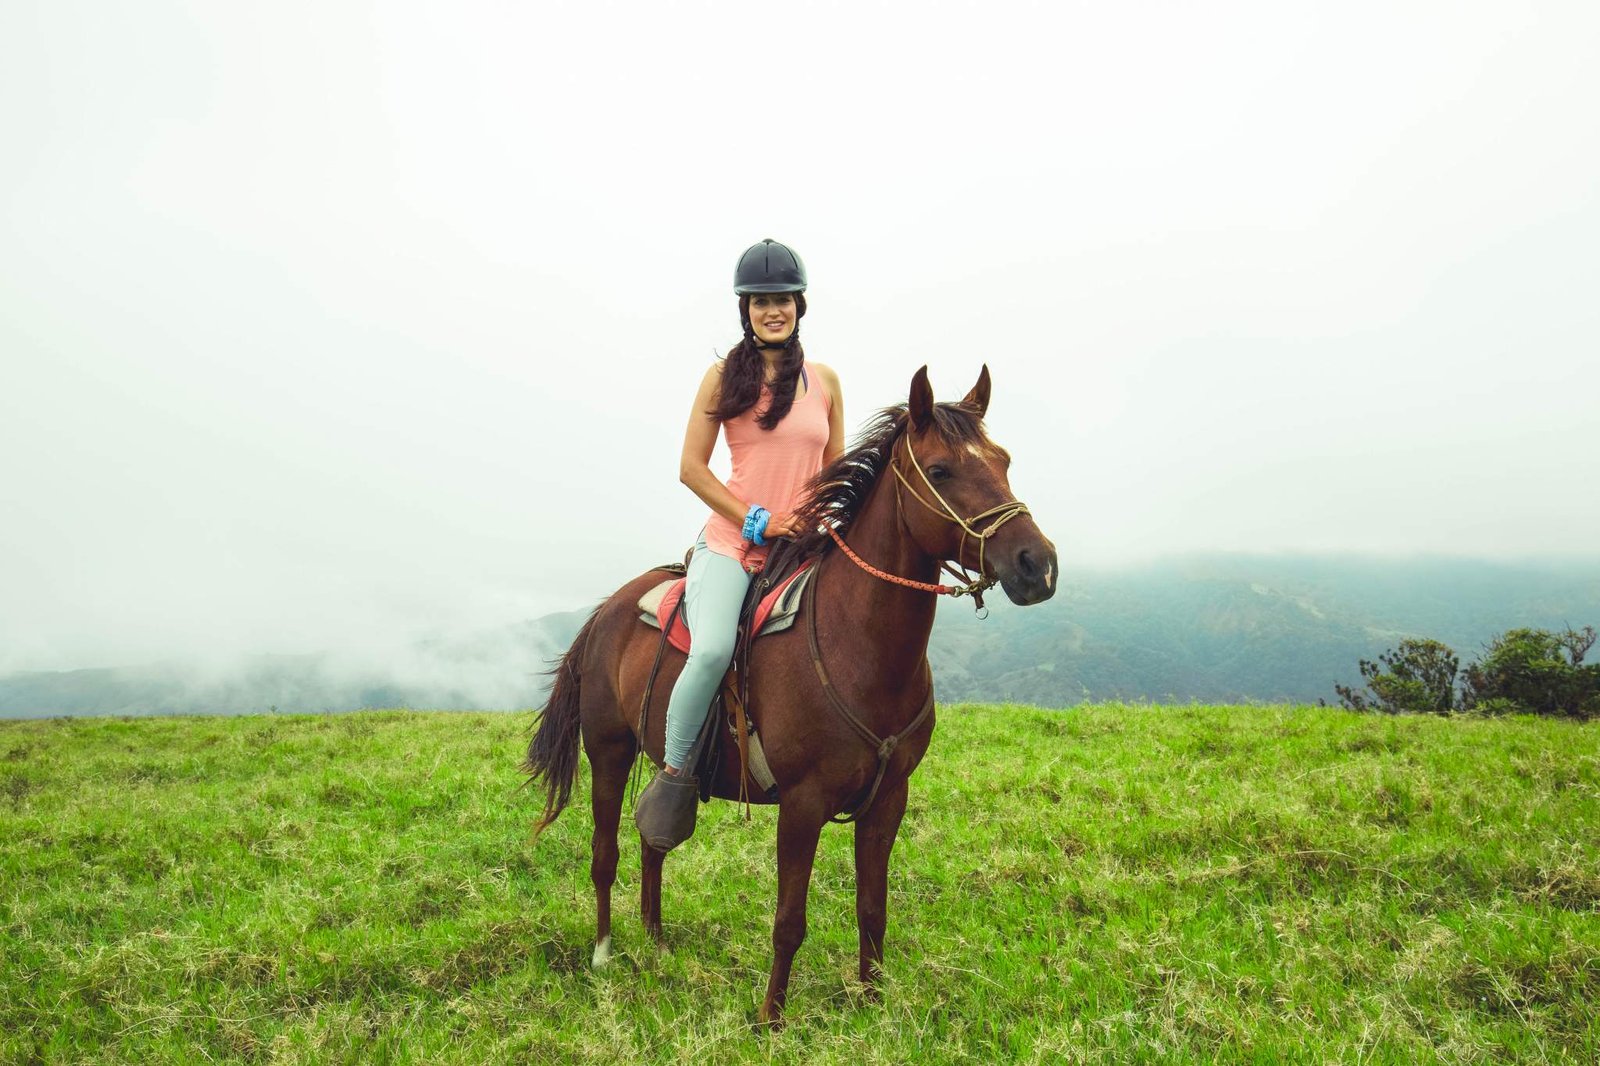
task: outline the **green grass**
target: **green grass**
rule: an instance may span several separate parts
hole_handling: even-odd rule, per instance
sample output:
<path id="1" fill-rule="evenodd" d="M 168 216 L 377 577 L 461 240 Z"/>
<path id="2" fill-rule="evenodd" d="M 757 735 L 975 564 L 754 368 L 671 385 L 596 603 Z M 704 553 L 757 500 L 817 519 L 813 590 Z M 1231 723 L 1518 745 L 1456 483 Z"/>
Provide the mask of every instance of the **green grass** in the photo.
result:
<path id="1" fill-rule="evenodd" d="M 747 825 L 727 803 L 705 808 L 696 838 L 668 858 L 664 899 L 669 952 L 648 946 L 637 919 L 637 839 L 625 832 L 612 966 L 592 973 L 586 767 L 574 806 L 532 847 L 527 837 L 539 800 L 516 787 L 530 716 L 394 712 L 325 717 L 31 721 L 0 723 L 0 1062 L 280 1061 L 813 1063 L 1135 1061 L 1600 1062 L 1600 729 L 1553 721 L 1361 717 L 1333 709 L 1102 705 L 1058 711 L 967 705 L 944 707 L 893 858 L 884 1002 L 874 1003 L 857 988 L 850 830 L 827 830 L 813 880 L 808 939 L 797 958 L 787 1028 L 773 1034 L 751 1028 L 769 965 L 775 813 L 759 809 Z"/>

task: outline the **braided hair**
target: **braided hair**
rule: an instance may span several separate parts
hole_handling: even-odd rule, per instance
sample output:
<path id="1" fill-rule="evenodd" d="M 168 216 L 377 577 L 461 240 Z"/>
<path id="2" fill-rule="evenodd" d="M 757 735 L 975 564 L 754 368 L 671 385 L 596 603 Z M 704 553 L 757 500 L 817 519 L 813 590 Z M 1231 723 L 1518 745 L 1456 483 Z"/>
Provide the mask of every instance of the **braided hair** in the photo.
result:
<path id="1" fill-rule="evenodd" d="M 750 295 L 741 295 L 739 299 L 739 310 L 744 333 L 742 340 L 730 350 L 725 358 L 716 408 L 706 413 L 720 421 L 728 421 L 757 405 L 765 372 L 765 361 L 750 319 Z M 801 368 L 804 362 L 804 350 L 799 340 L 800 322 L 807 310 L 804 293 L 795 293 L 796 309 L 796 326 L 782 346 L 783 351 L 771 389 L 772 396 L 769 407 L 756 422 L 761 429 L 771 431 L 788 414 L 793 404 Z"/>

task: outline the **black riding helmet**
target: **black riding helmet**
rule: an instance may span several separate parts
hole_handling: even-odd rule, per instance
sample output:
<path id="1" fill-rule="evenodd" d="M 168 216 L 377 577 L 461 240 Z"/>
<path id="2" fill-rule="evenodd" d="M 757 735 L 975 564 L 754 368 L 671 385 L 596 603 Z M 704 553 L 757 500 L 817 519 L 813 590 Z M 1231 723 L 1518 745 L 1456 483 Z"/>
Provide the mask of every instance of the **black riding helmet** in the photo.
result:
<path id="1" fill-rule="evenodd" d="M 769 238 L 749 247 L 741 256 L 735 269 L 734 292 L 741 296 L 762 293 L 804 293 L 807 283 L 805 267 L 797 253 L 787 246 Z"/>
<path id="2" fill-rule="evenodd" d="M 798 320 L 789 338 L 781 343 L 757 342 L 748 314 L 750 298 L 755 294 L 794 293 L 798 319 L 805 316 L 807 306 L 804 294 L 806 283 L 805 267 L 797 253 L 787 246 L 768 238 L 748 248 L 741 256 L 735 271 L 735 291 L 739 296 L 740 317 L 747 342 L 761 350 L 786 348 L 798 340 L 799 330 Z"/>

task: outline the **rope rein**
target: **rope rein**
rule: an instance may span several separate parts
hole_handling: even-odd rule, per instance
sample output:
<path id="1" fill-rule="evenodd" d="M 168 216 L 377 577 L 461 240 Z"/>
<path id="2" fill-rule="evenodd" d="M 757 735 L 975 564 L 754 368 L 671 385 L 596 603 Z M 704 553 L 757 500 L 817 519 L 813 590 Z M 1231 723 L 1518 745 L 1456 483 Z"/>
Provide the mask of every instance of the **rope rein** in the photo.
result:
<path id="1" fill-rule="evenodd" d="M 955 596 L 975 591 L 971 588 L 929 583 L 907 578 L 881 570 L 865 562 L 842 540 L 834 527 L 828 526 L 827 532 L 842 551 L 863 570 L 880 579 L 906 587 L 919 590 Z"/>

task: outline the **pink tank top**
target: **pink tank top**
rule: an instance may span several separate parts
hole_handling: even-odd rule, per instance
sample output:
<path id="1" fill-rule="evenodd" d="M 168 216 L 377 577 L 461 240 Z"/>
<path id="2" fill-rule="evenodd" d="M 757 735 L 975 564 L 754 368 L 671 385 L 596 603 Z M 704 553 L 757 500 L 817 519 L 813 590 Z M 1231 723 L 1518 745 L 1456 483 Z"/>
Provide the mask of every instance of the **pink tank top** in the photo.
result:
<path id="1" fill-rule="evenodd" d="M 819 472 L 830 433 L 831 398 L 820 381 L 795 400 L 788 414 L 770 431 L 762 430 L 756 421 L 770 406 L 771 389 L 763 382 L 757 404 L 737 417 L 723 422 L 722 428 L 732 458 L 732 472 L 726 487 L 742 502 L 762 505 L 775 515 L 793 510 L 800 501 L 804 485 Z M 741 539 L 742 525 L 713 511 L 704 531 L 708 549 L 740 561 L 747 571 L 754 572 L 763 564 L 771 544 L 757 547 Z"/>

